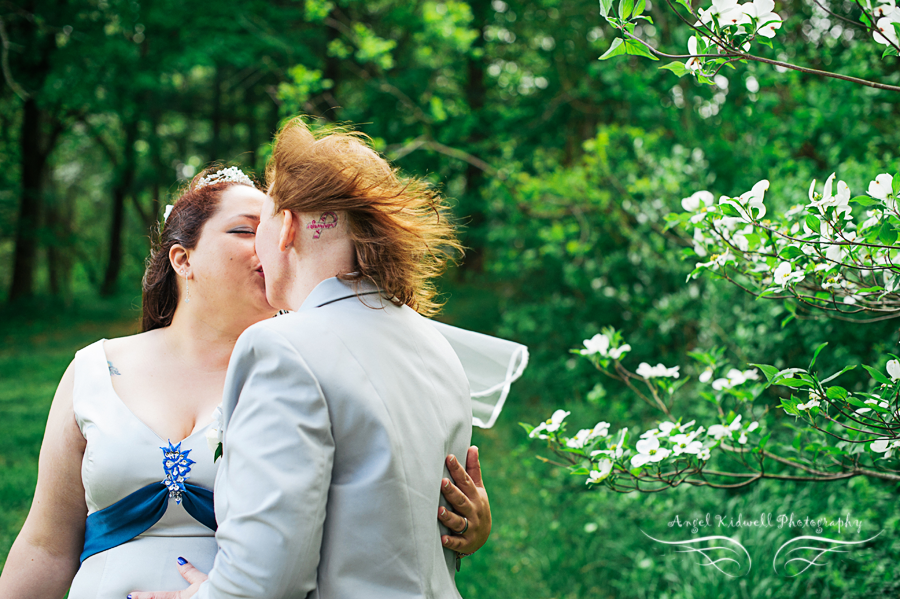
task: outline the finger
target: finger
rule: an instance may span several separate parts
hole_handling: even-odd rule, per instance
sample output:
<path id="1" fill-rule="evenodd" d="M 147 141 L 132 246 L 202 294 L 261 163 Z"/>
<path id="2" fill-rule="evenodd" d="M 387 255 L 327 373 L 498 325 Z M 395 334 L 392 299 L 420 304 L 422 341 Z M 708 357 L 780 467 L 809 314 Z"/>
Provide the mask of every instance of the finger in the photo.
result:
<path id="1" fill-rule="evenodd" d="M 442 483 L 441 492 L 446 500 L 453 506 L 456 511 L 467 517 L 472 517 L 474 516 L 472 503 L 467 495 L 465 494 L 448 479 L 443 479 Z"/>
<path id="2" fill-rule="evenodd" d="M 476 486 L 484 488 L 480 463 L 479 448 L 473 445 L 467 450 L 466 471 Z"/>
<path id="3" fill-rule="evenodd" d="M 439 520 L 451 531 L 455 533 L 466 528 L 466 519 L 441 506 L 439 509 Z"/>
<path id="4" fill-rule="evenodd" d="M 455 483 L 467 496 L 471 497 L 476 493 L 476 488 L 473 480 L 466 472 L 455 456 L 451 454 L 447 457 L 446 464 L 449 471 Z"/>
<path id="5" fill-rule="evenodd" d="M 445 535 L 441 537 L 442 544 L 445 548 L 462 553 L 468 553 L 462 550 L 466 545 L 465 537 L 450 535 Z"/>
<path id="6" fill-rule="evenodd" d="M 198 570 L 189 562 L 182 557 L 179 557 L 177 561 L 178 563 L 178 570 L 187 582 L 192 585 L 202 583 L 208 578 L 206 574 Z"/>
<path id="7" fill-rule="evenodd" d="M 178 592 L 133 592 L 127 595 L 127 599 L 180 599 Z"/>

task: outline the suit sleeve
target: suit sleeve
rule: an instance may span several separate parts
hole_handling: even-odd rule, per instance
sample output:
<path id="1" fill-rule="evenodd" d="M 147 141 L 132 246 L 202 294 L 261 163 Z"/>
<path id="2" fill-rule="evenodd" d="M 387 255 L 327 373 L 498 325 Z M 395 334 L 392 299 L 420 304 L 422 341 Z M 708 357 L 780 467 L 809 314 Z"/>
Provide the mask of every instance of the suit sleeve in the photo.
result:
<path id="1" fill-rule="evenodd" d="M 278 332 L 257 325 L 243 334 L 236 345 L 226 379 L 224 405 L 236 405 L 225 429 L 224 453 L 215 490 L 216 494 L 224 493 L 221 513 L 217 512 L 218 527 L 216 538 L 219 549 L 208 581 L 202 585 L 197 597 L 209 599 L 302 597 L 315 588 L 327 499 L 333 463 L 334 445 L 327 406 L 319 384 L 296 349 Z"/>

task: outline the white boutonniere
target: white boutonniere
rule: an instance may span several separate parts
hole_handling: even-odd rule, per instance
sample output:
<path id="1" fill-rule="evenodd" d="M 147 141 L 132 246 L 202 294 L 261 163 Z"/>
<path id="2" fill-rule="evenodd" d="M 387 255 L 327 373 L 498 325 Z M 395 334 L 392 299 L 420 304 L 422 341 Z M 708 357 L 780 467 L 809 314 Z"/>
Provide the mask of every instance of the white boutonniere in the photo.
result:
<path id="1" fill-rule="evenodd" d="M 219 404 L 214 413 L 214 426 L 208 430 L 206 434 L 206 438 L 208 445 L 214 456 L 214 462 L 218 460 L 223 454 L 223 415 L 222 406 Z"/>

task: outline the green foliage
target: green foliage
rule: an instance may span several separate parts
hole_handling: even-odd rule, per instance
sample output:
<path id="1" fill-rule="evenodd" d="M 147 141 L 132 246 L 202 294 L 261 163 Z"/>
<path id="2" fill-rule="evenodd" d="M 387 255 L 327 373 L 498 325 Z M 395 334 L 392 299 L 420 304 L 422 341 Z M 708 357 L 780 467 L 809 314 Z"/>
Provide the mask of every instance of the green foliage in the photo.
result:
<path id="1" fill-rule="evenodd" d="M 803 319 L 791 305 L 755 301 L 719 280 L 686 278 L 700 259 L 676 227 L 664 230 L 664 215 L 681 213 L 680 200 L 701 188 L 729 196 L 765 177 L 780 184 L 771 209 L 805 203 L 809 181 L 839 170 L 853 189 L 864 189 L 873 172 L 896 171 L 900 105 L 890 93 L 751 64 L 721 71 L 714 87 L 649 68 L 636 46 L 613 61 L 597 60 L 614 42 L 627 49 L 602 17 L 618 17 L 618 2 L 596 0 L 473 2 L 218 2 L 205 7 L 200 21 L 190 2 L 126 3 L 69 2 L 69 12 L 39 14 L 43 28 L 33 35 L 19 16 L 4 17 L 11 37 L 10 64 L 15 80 L 40 94 L 42 141 L 60 127 L 45 178 L 35 293 L 58 298 L 48 306 L 94 304 L 109 261 L 114 189 L 128 172 L 127 149 L 133 148 L 133 180 L 126 197 L 119 287 L 131 293 L 122 305 L 136 305 L 150 228 L 185 178 L 215 159 L 261 172 L 279 119 L 297 111 L 333 121 L 355 122 L 403 172 L 425 176 L 455 201 L 469 253 L 465 263 L 442 280 L 448 322 L 526 342 L 533 357 L 494 430 L 476 431 L 494 510 L 494 533 L 487 547 L 464 562 L 459 585 L 465 597 L 758 597 L 851 596 L 890 587 L 898 556 L 896 490 L 878 481 L 855 480 L 827 488 L 766 482 L 748 491 L 681 490 L 662 497 L 583 492 L 584 482 L 534 458 L 535 448 L 515 422 L 540 422 L 556 406 L 583 415 L 572 426 L 592 427 L 601 416 L 617 426 L 630 421 L 649 427 L 656 415 L 615 380 L 598 382 L 593 366 L 568 350 L 611 325 L 631 343 L 633 360 L 669 363 L 693 349 L 710 360 L 684 365 L 685 394 L 710 364 L 764 362 L 777 371 L 807 362 L 817 346 L 829 342 L 814 364 L 820 372 L 837 373 L 847 364 L 881 365 L 881 356 L 896 349 L 896 327 Z M 873 532 L 885 527 L 885 543 L 833 563 L 810 578 L 780 579 L 761 569 L 750 578 L 726 582 L 648 544 L 640 529 L 661 539 L 674 513 L 777 511 L 788 505 L 809 514 L 859 513 Z M 122 331 L 72 318 L 68 342 L 31 329 L 5 337 L 4 365 L 6 444 L 1 448 L 4 542 L 8 548 L 30 501 L 44 414 L 61 368 L 75 347 Z M 792 3 L 772 55 L 874 79 L 891 73 L 876 51 L 825 28 L 813 4 Z M 10 287 L 21 188 L 23 103 L 6 85 L 0 99 L 0 288 Z M 684 49 L 687 32 L 661 23 L 663 4 L 653 3 L 640 16 L 653 18 L 661 48 Z M 755 401 L 761 410 L 803 403 L 788 387 L 773 386 Z M 861 367 L 834 380 L 852 397 L 872 383 Z M 37 81 L 38 48 L 49 40 L 51 71 Z M 758 548 L 772 547 L 778 538 L 771 530 L 746 532 Z M 818 442 L 793 431 L 785 442 L 808 448 Z M 698 391 L 695 402 L 714 410 L 715 403 Z"/>

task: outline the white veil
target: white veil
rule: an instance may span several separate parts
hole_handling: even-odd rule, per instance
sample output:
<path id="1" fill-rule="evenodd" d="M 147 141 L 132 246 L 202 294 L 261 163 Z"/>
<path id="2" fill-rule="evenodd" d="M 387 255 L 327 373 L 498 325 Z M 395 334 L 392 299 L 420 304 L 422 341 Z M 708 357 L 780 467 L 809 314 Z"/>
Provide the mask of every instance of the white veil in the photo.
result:
<path id="1" fill-rule="evenodd" d="M 471 391 L 473 415 L 473 425 L 483 428 L 490 428 L 495 422 L 503 406 L 509 392 L 511 384 L 520 377 L 528 363 L 528 352 L 527 347 L 518 343 L 451 326 L 431 320 L 435 327 L 446 338 L 457 354 L 468 378 Z"/>

